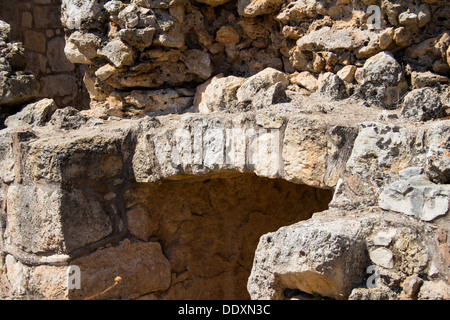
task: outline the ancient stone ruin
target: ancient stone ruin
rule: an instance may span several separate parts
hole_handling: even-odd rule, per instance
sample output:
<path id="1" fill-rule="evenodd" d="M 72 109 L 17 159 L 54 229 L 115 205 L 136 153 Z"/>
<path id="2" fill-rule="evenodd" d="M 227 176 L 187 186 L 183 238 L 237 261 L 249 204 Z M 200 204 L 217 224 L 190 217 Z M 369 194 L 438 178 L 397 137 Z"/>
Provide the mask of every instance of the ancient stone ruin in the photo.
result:
<path id="1" fill-rule="evenodd" d="M 450 8 L 446 0 L 157 0 L 22 0 L 14 7 L 9 0 L 0 0 L 0 299 L 258 299 L 281 300 L 330 299 L 375 300 L 384 299 L 427 300 L 450 299 Z"/>

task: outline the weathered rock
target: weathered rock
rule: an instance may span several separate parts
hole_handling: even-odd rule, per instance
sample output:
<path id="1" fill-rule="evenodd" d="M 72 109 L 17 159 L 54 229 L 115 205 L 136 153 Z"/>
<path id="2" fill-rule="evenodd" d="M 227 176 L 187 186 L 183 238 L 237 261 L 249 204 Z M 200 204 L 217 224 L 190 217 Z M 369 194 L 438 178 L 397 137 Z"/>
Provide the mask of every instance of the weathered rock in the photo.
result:
<path id="1" fill-rule="evenodd" d="M 84 64 L 93 64 L 93 62 L 88 59 L 80 52 L 78 48 L 74 43 L 70 42 L 66 42 L 66 44 L 64 48 L 64 52 L 68 60 L 73 63 Z"/>
<path id="2" fill-rule="evenodd" d="M 206 80 L 211 77 L 213 72 L 213 68 L 211 60 L 209 54 L 199 50 L 194 49 L 188 50 L 184 52 L 184 57 L 185 55 L 184 62 L 190 72 L 200 77 L 201 79 Z"/>
<path id="3" fill-rule="evenodd" d="M 276 11 L 280 8 L 284 1 L 278 0 L 238 0 L 238 11 L 241 16 L 248 17 L 255 17 L 261 15 L 277 12 Z"/>
<path id="4" fill-rule="evenodd" d="M 236 99 L 236 93 L 239 88 L 247 79 L 233 76 L 224 77 L 220 75 L 214 77 L 205 83 L 205 84 L 198 87 L 194 101 L 194 106 L 202 113 L 207 113 L 218 110 L 230 110 L 235 108 L 237 104 Z"/>
<path id="5" fill-rule="evenodd" d="M 17 106 L 33 100 L 38 96 L 40 85 L 34 75 L 24 72 L 26 65 L 26 59 L 23 45 L 19 42 L 9 42 L 9 36 L 11 29 L 10 25 L 0 20 L 0 110 L 2 106 Z"/>
<path id="6" fill-rule="evenodd" d="M 115 40 L 110 42 L 105 46 L 99 50 L 99 54 L 106 57 L 109 61 L 119 68 L 123 66 L 130 66 L 134 64 L 134 60 L 135 56 L 132 48 L 128 46 L 120 40 Z"/>
<path id="7" fill-rule="evenodd" d="M 366 288 L 355 288 L 350 295 L 348 299 L 351 300 L 395 300 L 397 299 L 397 295 L 392 291 L 388 289 L 384 288 L 376 288 L 372 289 Z"/>
<path id="8" fill-rule="evenodd" d="M 0 22 L 0 119 L 5 119 L 33 98 L 32 76 L 23 70 L 37 72 L 40 97 L 54 96 L 59 106 L 78 98 L 82 78 L 91 99 L 89 107 L 75 102 L 54 112 L 49 122 L 44 110 L 25 110 L 8 118 L 8 127 L 0 132 L 0 297 L 19 299 L 247 299 L 251 297 L 285 299 L 325 298 L 348 299 L 441 299 L 447 297 L 450 230 L 448 226 L 449 138 L 450 93 L 449 86 L 449 13 L 443 1 L 358 1 L 200 0 L 62 1 L 62 20 L 66 39 L 65 54 L 76 67 L 62 58 L 62 36 L 57 5 L 43 0 L 18 7 L 20 29 Z M 82 290 L 69 290 L 66 273 L 78 264 L 81 268 Z M 367 8 L 372 5 L 381 7 L 380 28 Z M 10 36 L 23 37 L 24 46 L 11 41 Z"/>
<path id="9" fill-rule="evenodd" d="M 311 72 L 306 71 L 299 73 L 297 72 L 291 75 L 290 78 L 290 82 L 306 88 L 307 89 L 312 92 L 315 92 L 318 88 L 318 80 Z"/>
<path id="10" fill-rule="evenodd" d="M 70 293 L 70 299 L 106 299 L 110 298 L 131 299 L 148 293 L 167 289 L 170 285 L 171 280 L 170 271 L 170 263 L 161 251 L 161 245 L 155 242 L 141 243 L 134 243 L 124 240 L 118 246 L 100 249 L 84 257 L 74 260 L 74 264 L 78 266 L 82 272 L 83 285 L 80 290 L 72 290 Z M 114 285 L 116 277 L 121 277 L 122 281 L 110 290 L 102 294 L 105 290 Z M 97 266 L 102 265 L 101 271 Z"/>
<path id="11" fill-rule="evenodd" d="M 268 68 L 247 79 L 239 88 L 236 93 L 238 103 L 245 103 L 252 102 L 256 96 L 263 94 L 271 89 L 274 90 L 273 86 L 280 82 L 281 86 L 281 90 L 286 89 L 289 83 L 287 75 L 275 69 L 271 68 Z M 275 101 L 270 102 L 274 103 Z"/>
<path id="12" fill-rule="evenodd" d="M 380 196 L 379 203 L 380 207 L 387 210 L 391 210 L 405 214 L 414 216 L 425 221 L 431 221 L 440 216 L 445 215 L 449 212 L 450 206 L 450 188 L 445 185 L 437 185 L 430 182 L 423 176 L 417 176 L 406 180 L 402 180 L 392 183 L 384 189 Z"/>
<path id="13" fill-rule="evenodd" d="M 123 29 L 118 32 L 120 39 L 141 51 L 143 51 L 147 48 L 151 46 L 153 42 L 153 38 L 156 31 L 156 29 L 152 27 L 147 27 L 143 29 Z"/>
<path id="14" fill-rule="evenodd" d="M 419 65 L 429 64 L 431 65 L 438 60 L 445 59 L 445 53 L 449 45 L 450 39 L 450 33 L 447 31 L 433 38 L 430 38 L 418 44 L 409 47 L 406 51 L 408 55 L 411 59 L 415 59 Z"/>
<path id="15" fill-rule="evenodd" d="M 450 158 L 448 155 L 448 151 L 450 148 L 450 142 L 449 123 L 448 120 L 442 123 L 438 123 L 430 128 L 426 134 L 428 150 L 426 156 L 426 162 L 425 173 L 430 180 L 436 183 L 448 184 L 450 180 Z"/>
<path id="16" fill-rule="evenodd" d="M 416 275 L 415 275 L 408 277 L 402 284 L 404 296 L 407 299 L 417 299 L 417 295 L 420 288 L 423 283 L 423 280 Z"/>
<path id="17" fill-rule="evenodd" d="M 11 31 L 11 26 L 7 23 L 4 21 L 0 20 L 0 40 L 3 41 L 7 41 Z"/>
<path id="18" fill-rule="evenodd" d="M 422 88 L 420 89 L 416 89 L 408 93 L 405 97 L 403 103 L 403 107 L 401 113 L 402 117 L 407 118 L 414 121 L 426 121 L 439 118 L 445 116 L 442 103 L 438 94 L 436 91 L 430 88 Z"/>
<path id="19" fill-rule="evenodd" d="M 314 121 L 300 117 L 291 119 L 288 123 L 285 131 L 283 145 L 286 146 L 283 150 L 283 154 L 285 179 L 297 183 L 305 183 L 309 185 L 319 186 L 323 186 L 326 169 L 326 145 L 327 143 L 322 134 L 325 132 L 325 126 L 319 121 Z"/>
<path id="20" fill-rule="evenodd" d="M 103 7 L 102 4 L 94 0 L 83 1 L 75 0 L 62 0 L 62 14 L 61 18 L 63 25 L 70 29 L 80 29 L 81 25 L 86 22 L 97 17 L 100 13 Z"/>
<path id="21" fill-rule="evenodd" d="M 115 0 L 111 0 L 113 1 L 109 1 L 104 4 L 104 7 L 107 12 L 112 15 L 116 15 L 123 9 L 124 5 L 121 1 Z"/>
<path id="22" fill-rule="evenodd" d="M 393 44 L 394 38 L 394 28 L 390 27 L 392 28 L 387 28 L 386 30 L 382 31 L 382 33 L 378 36 L 378 40 L 379 44 L 381 50 L 384 50 L 388 48 Z"/>
<path id="23" fill-rule="evenodd" d="M 145 91 L 135 90 L 124 96 L 124 102 L 135 109 L 134 114 L 143 114 L 153 112 L 178 113 L 192 106 L 193 100 L 192 96 L 181 96 L 176 90 L 170 89 L 163 89 L 159 90 L 151 90 Z"/>
<path id="24" fill-rule="evenodd" d="M 342 99 L 346 94 L 345 90 L 345 86 L 343 82 L 339 76 L 329 72 L 327 72 L 320 75 L 318 81 L 318 93 L 329 99 L 333 99 L 335 100 Z"/>
<path id="25" fill-rule="evenodd" d="M 307 36 L 303 37 L 297 41 L 297 46 L 302 50 L 314 51 L 325 50 L 331 51 L 340 50 L 353 50 L 363 45 L 364 41 L 370 37 L 358 31 L 344 29 L 340 30 L 333 30 L 329 27 L 325 27 L 316 31 L 310 32 Z"/>
<path id="26" fill-rule="evenodd" d="M 361 71 L 360 80 L 359 79 L 360 85 L 355 94 L 375 104 L 385 108 L 395 108 L 403 95 L 407 89 L 407 83 L 404 77 L 401 65 L 400 65 L 390 53 L 382 52 L 368 59 L 365 63 Z"/>
<path id="27" fill-rule="evenodd" d="M 296 289 L 311 294 L 315 294 L 336 299 L 344 299 L 348 297 L 353 286 L 361 281 L 364 273 L 364 266 L 362 262 L 366 259 L 365 255 L 363 235 L 360 221 L 341 221 L 342 225 L 337 225 L 335 221 L 331 222 L 320 218 L 313 219 L 282 228 L 275 232 L 267 234 L 261 237 L 255 255 L 252 271 L 247 286 L 252 299 L 267 299 L 278 300 L 282 298 L 284 289 Z M 350 268 L 345 265 L 351 261 L 357 263 Z"/>
<path id="28" fill-rule="evenodd" d="M 86 123 L 87 119 L 81 115 L 79 111 L 72 107 L 68 107 L 60 109 L 55 111 L 49 120 L 48 124 L 53 127 L 59 129 L 76 129 L 80 127 Z"/>
<path id="29" fill-rule="evenodd" d="M 342 80 L 347 83 L 352 83 L 354 80 L 354 75 L 356 71 L 357 67 L 353 65 L 350 65 L 343 67 L 341 70 L 336 73 L 339 77 Z"/>
<path id="30" fill-rule="evenodd" d="M 5 125 L 10 128 L 15 128 L 23 126 L 42 126 L 49 121 L 53 113 L 57 108 L 57 107 L 53 99 L 43 99 L 35 103 L 29 104 L 25 106 L 23 110 L 7 118 L 5 122 Z"/>
<path id="31" fill-rule="evenodd" d="M 389 250 L 385 248 L 377 248 L 369 251 L 369 256 L 372 262 L 381 267 L 391 269 L 389 268 L 393 268 L 394 265 L 393 260 L 393 253 Z"/>
<path id="32" fill-rule="evenodd" d="M 450 299 L 450 288 L 448 284 L 443 281 L 424 281 L 423 285 L 421 287 L 418 295 L 418 299 L 421 300 L 446 300 Z"/>
<path id="33" fill-rule="evenodd" d="M 349 184 L 355 184 L 349 189 L 354 190 L 359 190 L 359 195 L 368 194 L 375 195 L 378 187 L 384 185 L 391 176 L 396 174 L 395 168 L 401 168 L 407 166 L 408 162 L 408 156 L 412 151 L 409 146 L 407 131 L 399 127 L 377 123 L 365 123 L 360 126 L 359 132 L 354 142 L 354 146 L 346 164 L 346 168 L 353 177 L 348 179 Z M 383 170 L 375 173 L 371 168 L 383 168 Z M 363 178 L 367 182 L 362 183 L 359 177 Z M 366 179 L 372 181 L 368 184 Z"/>
<path id="34" fill-rule="evenodd" d="M 97 36 L 91 33 L 83 33 L 76 31 L 70 35 L 66 42 L 65 52 L 68 56 L 69 61 L 76 63 L 83 63 L 79 61 L 83 61 L 88 62 L 84 64 L 92 64 L 92 60 L 99 56 L 97 52 L 100 47 L 101 39 Z"/>
<path id="35" fill-rule="evenodd" d="M 295 1 L 288 4 L 283 5 L 282 10 L 277 14 L 276 19 L 286 24 L 290 23 L 294 24 L 305 20 L 305 18 L 313 18 L 319 15 L 325 14 L 325 7 L 322 1 Z"/>
<path id="36" fill-rule="evenodd" d="M 436 74 L 433 73 L 429 71 L 425 72 L 417 72 L 413 71 L 411 75 L 411 84 L 414 89 L 417 89 L 427 87 L 433 87 L 440 84 L 445 84 L 450 83 L 450 81 L 447 77 Z"/>
<path id="37" fill-rule="evenodd" d="M 135 4 L 131 4 L 131 5 L 124 7 L 118 14 L 117 19 L 118 17 L 118 22 L 121 28 L 130 29 L 138 26 L 139 22 L 138 8 Z"/>
<path id="38" fill-rule="evenodd" d="M 240 39 L 240 37 L 237 31 L 233 27 L 229 26 L 224 26 L 219 29 L 216 34 L 216 41 L 225 45 L 235 45 L 239 43 Z"/>

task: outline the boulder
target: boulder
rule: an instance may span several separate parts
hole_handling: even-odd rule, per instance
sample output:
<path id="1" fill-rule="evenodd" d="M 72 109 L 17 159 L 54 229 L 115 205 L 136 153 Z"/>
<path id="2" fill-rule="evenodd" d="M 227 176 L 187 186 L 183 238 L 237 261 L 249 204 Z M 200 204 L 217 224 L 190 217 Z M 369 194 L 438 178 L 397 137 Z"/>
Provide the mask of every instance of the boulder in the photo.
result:
<path id="1" fill-rule="evenodd" d="M 106 58 L 115 66 L 119 68 L 123 66 L 132 66 L 134 63 L 135 55 L 131 47 L 120 40 L 117 39 L 109 42 L 103 47 L 98 51 L 100 55 L 104 56 Z"/>
<path id="2" fill-rule="evenodd" d="M 382 52 L 378 54 L 366 60 L 366 61 L 360 72 L 361 74 L 357 77 L 360 84 L 355 93 L 356 96 L 363 98 L 374 104 L 387 109 L 395 108 L 408 88 L 408 85 L 404 77 L 402 67 L 390 53 L 386 52 Z"/>
<path id="3" fill-rule="evenodd" d="M 52 114 L 56 111 L 57 107 L 53 99 L 46 98 L 34 103 L 29 104 L 24 107 L 21 111 L 11 116 L 6 119 L 5 124 L 8 128 L 16 128 L 24 126 L 43 126 L 49 121 Z"/>
<path id="4" fill-rule="evenodd" d="M 305 88 L 311 92 L 315 92 L 318 88 L 318 80 L 314 74 L 308 71 L 302 71 L 304 72 L 300 72 L 300 73 L 296 72 L 289 76 L 290 82 L 293 84 L 295 84 Z"/>
<path id="5" fill-rule="evenodd" d="M 232 110 L 237 106 L 236 95 L 238 88 L 247 80 L 244 78 L 232 76 L 224 77 L 221 74 L 212 78 L 204 84 L 197 87 L 196 95 L 194 101 L 194 107 L 202 113 L 208 113 L 212 111 L 227 110 Z"/>
<path id="6" fill-rule="evenodd" d="M 79 30 L 82 24 L 90 20 L 97 18 L 100 14 L 103 8 L 103 4 L 95 0 L 80 1 L 78 0 L 63 0 L 61 7 L 62 11 L 61 20 L 64 26 L 70 29 L 75 30 L 73 29 Z"/>
<path id="7" fill-rule="evenodd" d="M 346 94 L 345 85 L 343 81 L 339 76 L 330 72 L 320 74 L 318 81 L 318 94 L 322 95 L 327 98 L 337 100 L 344 98 Z"/>
<path id="8" fill-rule="evenodd" d="M 271 87 L 272 97 L 276 91 L 282 91 L 286 89 L 289 84 L 289 80 L 286 74 L 275 69 L 271 68 L 266 68 L 266 69 L 247 79 L 240 87 L 237 91 L 236 94 L 238 104 L 241 103 L 250 103 L 258 97 L 258 95 L 264 95 Z M 271 86 L 275 86 L 279 82 L 281 86 L 277 89 Z"/>
<path id="9" fill-rule="evenodd" d="M 260 238 L 256 251 L 252 270 L 248 282 L 247 287 L 252 299 L 261 300 L 281 300 L 285 289 L 296 289 L 307 293 L 335 299 L 346 299 L 350 294 L 354 286 L 362 281 L 365 273 L 364 264 L 366 254 L 361 221 L 356 219 L 348 219 L 330 220 L 312 217 L 312 219 L 282 228 L 275 232 L 268 233 Z"/>
<path id="10" fill-rule="evenodd" d="M 436 90 L 426 87 L 425 88 L 415 89 L 409 92 L 405 97 L 403 101 L 403 105 L 401 113 L 401 116 L 410 120 L 415 121 L 426 121 L 440 118 L 444 116 L 445 112 L 441 101 L 438 93 Z"/>

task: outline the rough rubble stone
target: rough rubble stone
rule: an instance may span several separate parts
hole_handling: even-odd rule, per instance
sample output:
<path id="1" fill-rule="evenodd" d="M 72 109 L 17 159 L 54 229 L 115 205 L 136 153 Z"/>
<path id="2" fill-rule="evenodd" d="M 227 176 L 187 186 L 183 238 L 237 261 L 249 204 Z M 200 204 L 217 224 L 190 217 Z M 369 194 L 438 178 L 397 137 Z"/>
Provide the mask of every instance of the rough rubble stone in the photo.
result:
<path id="1" fill-rule="evenodd" d="M 0 111 L 2 106 L 11 107 L 19 106 L 34 99 L 38 96 L 40 85 L 35 76 L 24 71 L 27 63 L 23 43 L 10 41 L 9 36 L 11 30 L 11 26 L 5 22 L 0 20 Z"/>
<path id="2" fill-rule="evenodd" d="M 420 89 L 416 89 L 408 93 L 405 97 L 403 103 L 403 107 L 401 113 L 402 117 L 415 121 L 426 121 L 443 117 L 444 113 L 443 106 L 437 91 L 430 88 L 422 88 Z"/>
<path id="3" fill-rule="evenodd" d="M 276 11 L 280 8 L 284 1 L 278 0 L 238 0 L 238 11 L 241 16 L 246 17 L 255 17 L 261 15 L 277 12 Z"/>
<path id="4" fill-rule="evenodd" d="M 95 18 L 99 14 L 102 9 L 102 4 L 95 0 L 79 1 L 81 0 L 62 0 L 62 14 L 61 18 L 62 22 L 67 28 L 72 29 L 80 29 L 81 25 L 86 22 L 90 20 Z"/>
<path id="5" fill-rule="evenodd" d="M 393 183 L 386 187 L 381 194 L 379 203 L 380 207 L 387 210 L 391 210 L 405 214 L 414 216 L 425 221 L 431 221 L 442 215 L 446 215 L 450 209 L 450 188 L 445 185 L 437 185 L 430 182 L 423 176 L 418 176 L 405 180 L 400 180 Z"/>
<path id="6" fill-rule="evenodd" d="M 258 95 L 263 94 L 268 91 L 275 85 L 279 82 L 284 90 L 288 86 L 289 82 L 287 75 L 275 69 L 271 68 L 267 68 L 255 75 L 247 79 L 239 88 L 236 93 L 237 102 L 240 103 L 252 102 Z"/>
<path id="7" fill-rule="evenodd" d="M 448 129 L 448 119 L 446 122 L 438 123 L 431 127 L 427 134 L 427 143 L 428 149 L 426 157 L 426 162 L 425 173 L 430 180 L 436 183 L 448 184 L 450 181 L 450 158 L 448 155 L 448 151 L 450 148 L 450 133 Z"/>
<path id="8" fill-rule="evenodd" d="M 5 122 L 5 125 L 10 128 L 15 128 L 23 126 L 42 126 L 46 124 L 50 119 L 53 113 L 57 108 L 57 107 L 53 99 L 43 99 L 35 103 L 29 104 L 25 106 L 23 110 L 7 118 Z"/>
<path id="9" fill-rule="evenodd" d="M 7 23 L 4 21 L 0 20 L 0 40 L 5 41 L 7 40 L 10 34 L 11 30 L 11 26 Z"/>
<path id="10" fill-rule="evenodd" d="M 0 132 L 0 298 L 67 299 L 243 299 L 254 298 L 289 299 L 448 299 L 450 229 L 448 209 L 449 155 L 449 65 L 450 35 L 449 12 L 443 1 L 309 0 L 200 0 L 62 1 L 61 14 L 66 44 L 64 51 L 70 62 L 84 65 L 76 68 L 62 58 L 62 32 L 45 29 L 45 23 L 59 28 L 58 5 L 42 0 L 21 8 L 24 46 L 9 37 L 19 31 L 0 21 L 0 119 L 8 117 L 8 127 Z M 45 100 L 29 104 L 37 95 L 44 98 L 57 91 L 63 103 L 76 95 L 82 80 L 91 98 L 89 106 L 72 105 L 53 111 L 53 104 Z M 67 289 L 67 272 L 72 265 L 81 266 L 83 283 L 81 291 Z M 371 5 L 381 6 L 380 29 L 366 8 Z M 36 71 L 40 81 L 23 70 Z"/>
<path id="11" fill-rule="evenodd" d="M 362 46 L 365 40 L 370 38 L 369 34 L 365 34 L 357 31 L 344 29 L 340 30 L 333 30 L 329 27 L 325 27 L 310 33 L 306 36 L 301 38 L 297 41 L 297 46 L 302 50 L 314 51 L 325 50 L 331 51 L 340 50 L 352 50 Z"/>
<path id="12" fill-rule="evenodd" d="M 362 281 L 364 273 L 364 266 L 361 262 L 365 260 L 364 239 L 360 221 L 341 221 L 342 225 L 337 225 L 335 221 L 324 221 L 313 219 L 282 228 L 275 232 L 267 234 L 261 237 L 256 252 L 251 275 L 248 281 L 248 289 L 252 299 L 263 299 L 280 300 L 283 296 L 284 289 L 296 289 L 311 294 L 318 294 L 322 296 L 337 299 L 346 299 L 350 293 L 352 286 Z M 350 268 L 345 264 L 354 261 L 354 265 Z"/>
<path id="13" fill-rule="evenodd" d="M 318 93 L 329 99 L 333 99 L 336 100 L 344 98 L 346 93 L 344 83 L 338 75 L 328 72 L 327 72 L 320 75 L 318 79 Z"/>
<path id="14" fill-rule="evenodd" d="M 91 33 L 83 33 L 76 31 L 70 35 L 66 42 L 65 51 L 67 56 L 69 60 L 73 63 L 93 64 L 92 60 L 98 56 L 97 50 L 100 48 L 101 40 L 99 37 Z"/>
<path id="15" fill-rule="evenodd" d="M 134 59 L 135 57 L 131 47 L 128 46 L 120 40 L 115 40 L 110 42 L 99 51 L 100 54 L 104 56 L 112 63 L 119 68 L 123 66 L 130 66 L 134 64 Z"/>
<path id="16" fill-rule="evenodd" d="M 203 85 L 198 87 L 194 101 L 194 107 L 202 113 L 207 113 L 218 110 L 227 110 L 235 108 L 237 104 L 236 99 L 236 93 L 239 88 L 247 79 L 233 76 L 223 77 L 221 74 L 212 78 Z"/>
<path id="17" fill-rule="evenodd" d="M 297 72 L 291 75 L 290 78 L 290 83 L 298 85 L 304 87 L 308 90 L 312 92 L 315 92 L 318 88 L 318 80 L 312 73 L 308 71 L 304 71 L 299 73 Z"/>
<path id="18" fill-rule="evenodd" d="M 407 83 L 404 77 L 401 65 L 396 60 L 390 53 L 382 52 L 366 60 L 362 69 L 359 82 L 360 84 L 356 91 L 356 95 L 366 99 L 376 105 L 389 109 L 395 108 L 400 101 L 407 88 Z"/>
<path id="19" fill-rule="evenodd" d="M 413 71 L 411 75 L 411 84 L 414 89 L 418 89 L 420 88 L 436 86 L 436 85 L 450 83 L 450 81 L 447 77 L 435 74 L 429 71 L 425 72 L 419 72 Z"/>
<path id="20" fill-rule="evenodd" d="M 48 122 L 48 126 L 49 125 L 55 128 L 62 129 L 77 129 L 82 125 L 86 123 L 87 119 L 81 115 L 79 111 L 71 106 L 63 108 L 54 111 L 53 115 L 51 117 Z"/>

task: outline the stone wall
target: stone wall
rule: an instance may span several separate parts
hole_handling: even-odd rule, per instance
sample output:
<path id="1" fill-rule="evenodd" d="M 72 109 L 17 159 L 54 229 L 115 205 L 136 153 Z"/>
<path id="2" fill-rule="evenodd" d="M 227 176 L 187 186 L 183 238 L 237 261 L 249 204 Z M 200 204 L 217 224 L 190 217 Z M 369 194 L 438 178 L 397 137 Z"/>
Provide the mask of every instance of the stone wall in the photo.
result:
<path id="1" fill-rule="evenodd" d="M 32 72 L 41 84 L 36 98 L 53 98 L 58 106 L 72 105 L 81 108 L 88 104 L 87 96 L 82 79 L 83 69 L 68 61 L 64 53 L 65 39 L 61 19 L 61 0 L 26 0 L 16 1 L 0 0 L 0 19 L 10 24 L 11 28 L 10 40 L 23 42 L 27 61 L 26 71 Z"/>
<path id="2" fill-rule="evenodd" d="M 66 57 L 74 64 L 85 64 L 83 78 L 90 97 L 90 109 L 57 108 L 55 101 L 47 98 L 30 104 L 5 120 L 6 128 L 0 132 L 0 293 L 4 299 L 170 299 L 174 298 L 339 299 L 450 299 L 450 78 L 450 11 L 446 1 L 360 0 L 287 0 L 132 0 L 128 1 L 62 0 Z M 47 59 L 45 70 L 75 77 L 68 64 L 50 60 L 61 55 L 49 50 L 63 35 L 37 28 L 34 9 L 52 2 L 21 8 L 34 18 L 32 31 L 49 37 L 45 53 L 34 53 Z M 4 72 L 13 79 L 24 74 L 9 67 L 18 64 L 11 51 L 21 53 L 19 46 L 2 41 L 2 53 L 9 59 Z M 379 26 L 371 26 L 370 5 L 379 6 Z M 71 269 L 81 271 L 80 288 L 72 286 Z M 9 28 L 2 23 L 0 38 L 7 38 Z"/>
<path id="3" fill-rule="evenodd" d="M 442 84 L 448 84 L 449 67 L 447 51 L 449 40 L 449 12 L 444 1 L 346 1 L 209 1 L 138 1 L 87 1 L 82 3 L 68 0 L 63 2 L 62 20 L 67 32 L 66 52 L 70 61 L 89 66 L 84 79 L 91 98 L 92 114 L 105 117 L 110 115 L 127 117 L 152 111 L 181 112 L 189 108 L 195 87 L 214 76 L 249 77 L 267 68 L 273 68 L 290 75 L 291 88 L 304 94 L 323 93 L 332 98 L 361 97 L 370 104 L 394 110 L 409 89 L 418 89 L 424 86 L 434 86 L 440 94 Z M 382 52 L 388 52 L 398 61 L 389 67 L 398 76 L 380 80 L 375 73 L 364 76 L 362 68 L 368 59 Z M 376 18 L 368 11 L 369 5 L 376 5 L 380 14 Z M 249 102 L 242 97 L 237 97 L 236 102 L 245 108 Z M 143 101 L 162 101 L 167 104 L 147 106 Z M 371 61 L 374 70 L 379 67 L 378 61 Z M 371 24 L 372 19 L 377 19 L 377 27 Z M 182 90 L 166 92 L 168 88 Z M 225 106 L 231 110 L 235 106 Z"/>

